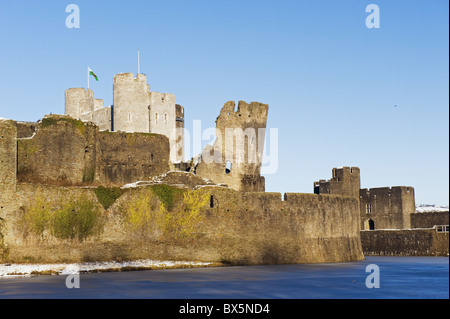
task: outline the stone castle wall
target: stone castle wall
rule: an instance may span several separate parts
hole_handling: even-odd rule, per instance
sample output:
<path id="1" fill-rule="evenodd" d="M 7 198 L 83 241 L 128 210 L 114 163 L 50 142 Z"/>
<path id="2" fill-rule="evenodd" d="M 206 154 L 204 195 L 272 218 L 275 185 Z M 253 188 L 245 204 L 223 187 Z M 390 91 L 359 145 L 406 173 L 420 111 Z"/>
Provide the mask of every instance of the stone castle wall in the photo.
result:
<path id="1" fill-rule="evenodd" d="M 161 205 L 157 195 L 146 187 L 129 189 L 107 210 L 102 213 L 105 219 L 104 230 L 101 235 L 92 237 L 82 242 L 54 239 L 48 233 L 44 240 L 24 236 L 20 228 L 20 219 L 40 197 L 48 201 L 45 205 L 64 202 L 75 196 L 97 203 L 94 188 L 45 186 L 41 185 L 19 184 L 17 192 L 18 203 L 16 211 L 6 217 L 8 226 L 6 238 L 10 250 L 8 262 L 21 262 L 25 260 L 37 262 L 79 262 L 84 261 L 150 259 L 177 260 L 189 260 L 247 265 L 260 264 L 307 263 L 354 261 L 363 259 L 359 228 L 359 209 L 357 199 L 341 196 L 306 194 L 286 194 L 283 201 L 280 193 L 242 193 L 230 189 L 217 187 L 204 187 L 197 191 L 209 197 L 208 202 L 200 211 L 202 218 L 190 228 L 194 235 L 177 239 L 173 236 L 177 229 L 173 227 L 169 233 L 161 234 L 158 230 L 150 229 L 143 233 L 132 232 L 125 227 L 123 205 L 140 205 L 148 199 L 148 211 L 156 211 Z M 174 211 L 183 208 L 174 200 Z"/>
<path id="2" fill-rule="evenodd" d="M 4 215 L 11 206 L 11 202 L 14 198 L 14 193 L 16 189 L 16 182 L 17 144 L 16 140 L 17 132 L 17 127 L 16 122 L 13 121 L 0 119 L 0 220 L 5 217 Z"/>
<path id="3" fill-rule="evenodd" d="M 121 185 L 139 180 L 148 180 L 153 176 L 165 173 L 169 167 L 169 144 L 166 136 L 146 133 L 122 133 L 100 132 L 97 126 L 89 122 L 84 122 L 67 117 L 55 115 L 44 117 L 35 135 L 31 138 L 18 139 L 17 179 L 21 182 L 60 185 L 87 185 L 92 184 Z"/>
<path id="4" fill-rule="evenodd" d="M 43 119 L 35 135 L 31 138 L 18 139 L 17 166 L 17 175 L 18 181 L 23 182 L 43 183 L 69 185 L 80 185 L 88 180 L 93 181 L 90 176 L 95 169 L 93 160 L 95 155 L 95 144 L 97 129 L 94 125 L 73 120 L 62 120 L 72 118 L 63 118 L 52 116 Z"/>
<path id="5" fill-rule="evenodd" d="M 446 212 L 433 212 L 415 213 L 411 214 L 411 228 L 431 228 L 435 226 L 436 225 L 449 225 L 449 213 L 448 211 Z"/>
<path id="6" fill-rule="evenodd" d="M 393 230 L 379 230 L 361 231 L 361 237 L 362 247 L 365 255 L 371 256 L 375 255 L 394 256 L 448 256 L 449 252 L 449 233 L 438 232 L 434 229 L 397 229 Z"/>
<path id="7" fill-rule="evenodd" d="M 95 179 L 99 184 L 106 185 L 122 185 L 133 182 L 145 180 L 149 180 L 153 177 L 164 173 L 169 170 L 169 141 L 165 136 L 151 133 L 120 133 L 100 132 L 98 136 L 97 143 L 96 168 L 96 174 Z"/>

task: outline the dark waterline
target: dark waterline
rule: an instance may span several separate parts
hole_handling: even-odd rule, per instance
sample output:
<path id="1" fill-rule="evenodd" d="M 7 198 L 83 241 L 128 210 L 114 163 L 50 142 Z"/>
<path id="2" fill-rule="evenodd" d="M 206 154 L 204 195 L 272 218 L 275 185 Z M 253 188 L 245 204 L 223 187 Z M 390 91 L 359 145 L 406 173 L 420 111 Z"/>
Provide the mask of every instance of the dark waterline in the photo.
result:
<path id="1" fill-rule="evenodd" d="M 344 263 L 228 267 L 160 270 L 80 274 L 80 288 L 68 289 L 65 283 L 67 276 L 39 276 L 23 278 L 0 278 L 0 299 L 42 298 L 51 299 L 103 298 L 124 299 L 132 298 L 147 299 L 342 299 L 374 299 L 378 298 L 389 299 L 449 299 L 449 257 L 367 257 L 364 261 Z M 380 288 L 366 288 L 366 277 L 371 274 L 365 270 L 368 264 L 376 264 L 380 271 Z"/>

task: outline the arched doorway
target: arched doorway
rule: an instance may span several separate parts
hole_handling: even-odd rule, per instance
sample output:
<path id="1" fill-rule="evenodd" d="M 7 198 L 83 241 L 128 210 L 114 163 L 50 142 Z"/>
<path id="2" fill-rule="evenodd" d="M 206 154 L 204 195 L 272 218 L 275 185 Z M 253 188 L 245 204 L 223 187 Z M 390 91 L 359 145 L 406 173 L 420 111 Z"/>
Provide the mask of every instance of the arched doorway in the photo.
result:
<path id="1" fill-rule="evenodd" d="M 372 219 L 368 219 L 370 220 L 366 220 L 365 225 L 365 230 L 373 230 L 375 229 L 374 222 Z"/>

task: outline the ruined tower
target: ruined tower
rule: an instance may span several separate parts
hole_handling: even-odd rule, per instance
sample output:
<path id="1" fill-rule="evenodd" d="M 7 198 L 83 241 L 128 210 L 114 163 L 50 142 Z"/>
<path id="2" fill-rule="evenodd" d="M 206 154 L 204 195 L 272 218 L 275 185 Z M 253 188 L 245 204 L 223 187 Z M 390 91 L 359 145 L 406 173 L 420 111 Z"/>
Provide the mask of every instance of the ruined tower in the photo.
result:
<path id="1" fill-rule="evenodd" d="M 235 101 L 228 101 L 223 107 L 216 121 L 216 140 L 213 146 L 207 145 L 203 151 L 200 161 L 196 168 L 196 174 L 209 179 L 219 184 L 221 183 L 226 184 L 231 188 L 239 191 L 252 192 L 265 190 L 265 182 L 264 177 L 260 175 L 268 110 L 268 105 L 256 102 L 247 103 L 243 101 L 239 101 L 237 109 L 235 111 Z"/>

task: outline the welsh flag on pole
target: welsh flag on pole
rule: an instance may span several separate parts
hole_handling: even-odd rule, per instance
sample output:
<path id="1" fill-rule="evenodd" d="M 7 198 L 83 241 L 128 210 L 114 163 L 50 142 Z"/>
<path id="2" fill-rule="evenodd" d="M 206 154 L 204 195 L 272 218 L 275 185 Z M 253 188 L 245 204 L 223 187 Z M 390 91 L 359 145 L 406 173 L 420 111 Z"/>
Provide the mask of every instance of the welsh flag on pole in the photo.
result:
<path id="1" fill-rule="evenodd" d="M 88 67 L 89 75 L 91 75 L 96 79 L 94 80 L 98 81 L 98 77 L 96 75 L 92 70 L 92 69 L 89 68 L 91 67 Z"/>

